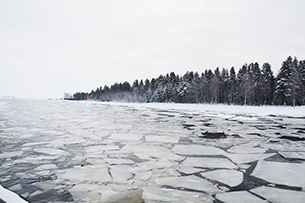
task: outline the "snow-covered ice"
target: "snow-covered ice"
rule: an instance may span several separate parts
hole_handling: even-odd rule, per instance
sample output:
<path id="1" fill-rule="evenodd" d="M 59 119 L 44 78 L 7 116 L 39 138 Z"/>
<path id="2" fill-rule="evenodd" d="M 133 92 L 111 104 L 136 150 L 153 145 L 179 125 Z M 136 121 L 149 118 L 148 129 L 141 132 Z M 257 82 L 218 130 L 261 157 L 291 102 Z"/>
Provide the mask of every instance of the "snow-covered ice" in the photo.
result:
<path id="1" fill-rule="evenodd" d="M 305 107 L 253 106 L 239 106 L 192 104 L 117 103 L 61 101 L 25 100 L 12 99 L 14 100 L 0 100 L 0 177 L 0 199 L 9 202 L 122 202 L 274 202 L 305 202 L 305 150 L 305 127 Z M 7 200 L 8 197 L 17 198 L 13 200 Z"/>

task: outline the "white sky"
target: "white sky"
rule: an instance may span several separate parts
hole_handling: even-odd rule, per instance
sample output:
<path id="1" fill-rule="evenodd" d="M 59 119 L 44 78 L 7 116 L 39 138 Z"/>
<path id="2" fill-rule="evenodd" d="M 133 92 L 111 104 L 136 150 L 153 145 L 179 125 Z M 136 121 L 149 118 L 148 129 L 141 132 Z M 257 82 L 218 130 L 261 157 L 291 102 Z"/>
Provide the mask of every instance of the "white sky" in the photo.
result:
<path id="1" fill-rule="evenodd" d="M 289 55 L 295 56 L 299 59 L 305 59 L 305 0 L 299 0 L 188 0 L 152 0 L 148 1 L 140 0 L 98 0 L 94 1 L 66 0 L 0 0 L 0 96 L 13 96 L 27 98 L 61 98 L 64 92 L 89 91 L 99 86 L 110 85 L 114 83 L 127 81 L 131 83 L 136 79 L 143 79 L 155 77 L 172 71 L 181 75 L 188 71 L 197 71 L 201 73 L 208 68 L 229 68 L 233 66 L 238 69 L 245 63 L 257 62 L 261 65 L 265 62 L 270 62 L 276 75 L 281 64 Z"/>

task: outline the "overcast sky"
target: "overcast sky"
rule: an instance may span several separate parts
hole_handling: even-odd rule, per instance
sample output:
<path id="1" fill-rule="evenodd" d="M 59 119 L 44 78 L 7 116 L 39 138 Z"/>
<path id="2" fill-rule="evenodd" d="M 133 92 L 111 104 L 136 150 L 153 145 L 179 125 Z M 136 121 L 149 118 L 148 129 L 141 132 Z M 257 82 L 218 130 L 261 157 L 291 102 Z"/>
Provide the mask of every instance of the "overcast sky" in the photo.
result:
<path id="1" fill-rule="evenodd" d="M 0 96 L 12 96 L 26 98 L 62 98 L 64 92 L 89 91 L 99 86 L 110 85 L 114 83 L 127 81 L 131 83 L 136 79 L 143 79 L 155 77 L 172 71 L 181 75 L 188 71 L 197 71 L 201 73 L 206 69 L 227 68 L 234 66 L 237 70 L 245 63 L 257 62 L 261 65 L 265 62 L 271 63 L 275 75 L 283 62 L 289 55 L 295 56 L 299 59 L 305 59 L 305 0 L 299 0 L 195 0 L 152 0 L 148 1 L 140 0 L 98 0 L 94 1 L 76 0 L 0 0 Z"/>

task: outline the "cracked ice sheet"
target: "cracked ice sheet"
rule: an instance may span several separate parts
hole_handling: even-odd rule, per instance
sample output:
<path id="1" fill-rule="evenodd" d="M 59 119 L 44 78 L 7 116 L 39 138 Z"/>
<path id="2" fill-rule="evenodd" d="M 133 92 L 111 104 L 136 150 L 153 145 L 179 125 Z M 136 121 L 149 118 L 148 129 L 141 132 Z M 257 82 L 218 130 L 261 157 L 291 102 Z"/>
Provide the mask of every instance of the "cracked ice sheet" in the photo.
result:
<path id="1" fill-rule="evenodd" d="M 156 145 L 150 145 L 142 144 L 140 145 L 129 145 L 125 146 L 121 149 L 123 153 L 124 152 L 130 153 L 131 151 L 135 155 L 142 159 L 161 158 L 166 158 L 170 160 L 181 160 L 181 157 L 173 153 L 168 149 L 164 147 Z"/>
<path id="2" fill-rule="evenodd" d="M 127 133 L 114 133 L 108 138 L 110 139 L 124 141 L 139 141 L 143 138 L 143 134 Z"/>
<path id="3" fill-rule="evenodd" d="M 180 137 L 169 136 L 153 135 L 146 135 L 145 138 L 146 141 L 149 142 L 153 142 L 168 143 L 178 143 L 180 138 Z"/>
<path id="4" fill-rule="evenodd" d="M 196 176 L 190 175 L 191 176 L 176 177 L 172 177 L 156 178 L 155 181 L 156 184 L 162 186 L 168 186 L 174 188 L 183 188 L 192 190 L 205 192 L 212 193 L 217 193 L 221 191 L 211 183 L 203 179 Z"/>
<path id="5" fill-rule="evenodd" d="M 272 183 L 290 186 L 303 187 L 304 189 L 305 185 L 305 180 L 304 175 L 305 167 L 305 163 L 293 163 L 279 162 L 263 161 L 259 161 L 257 165 L 251 175 L 265 180 Z"/>
<path id="6" fill-rule="evenodd" d="M 264 159 L 272 156 L 276 154 L 275 153 L 257 154 L 229 154 L 229 153 L 225 156 L 227 157 L 235 163 L 238 164 L 254 162 L 255 161 Z"/>
<path id="7" fill-rule="evenodd" d="M 246 144 L 243 144 L 231 147 L 228 151 L 228 152 L 233 153 L 241 154 L 258 153 L 263 153 L 267 150 L 265 149 L 260 147 L 256 147 L 257 144 L 261 144 L 258 142 L 250 142 Z"/>
<path id="8" fill-rule="evenodd" d="M 197 157 L 187 157 L 182 163 L 182 165 L 187 166 L 197 167 L 208 168 L 220 168 L 235 169 L 238 167 L 226 158 L 217 158 L 203 157 L 205 158 Z"/>
<path id="9" fill-rule="evenodd" d="M 17 157 L 21 156 L 23 153 L 22 151 L 16 151 L 12 152 L 1 152 L 0 157 L 0 159 L 4 158 L 8 158 Z"/>
<path id="10" fill-rule="evenodd" d="M 210 146 L 200 145 L 194 145 L 190 144 L 188 145 L 175 145 L 172 149 L 172 151 L 178 154 L 187 155 L 225 155 L 226 153 L 226 152 L 219 148 Z"/>
<path id="11" fill-rule="evenodd" d="M 242 183 L 243 179 L 243 173 L 239 171 L 235 170 L 220 169 L 220 170 L 209 171 L 207 172 L 201 173 L 201 175 L 210 179 L 216 180 L 219 182 L 221 182 L 231 187 L 233 187 L 237 186 Z"/>
<path id="12" fill-rule="evenodd" d="M 234 192 L 222 193 L 216 194 L 216 199 L 217 199 L 225 203 L 266 203 L 266 201 L 246 191 L 238 191 Z"/>
<path id="13" fill-rule="evenodd" d="M 38 164 L 43 164 L 53 162 L 54 160 L 59 158 L 59 156 L 38 156 L 36 157 L 26 157 L 13 161 L 13 164 L 27 163 Z"/>
<path id="14" fill-rule="evenodd" d="M 59 179 L 72 180 L 76 181 L 76 183 L 79 182 L 84 182 L 88 181 L 92 182 L 107 182 L 111 181 L 111 178 L 109 174 L 108 169 L 107 167 L 93 166 L 86 166 L 82 167 L 77 167 L 66 169 L 56 171 L 57 176 Z"/>
<path id="15" fill-rule="evenodd" d="M 110 169 L 110 173 L 112 178 L 112 182 L 117 183 L 123 184 L 129 182 L 127 181 L 133 178 L 133 175 L 130 173 L 129 172 L 131 167 L 126 165 L 124 166 L 111 166 Z"/>
<path id="16" fill-rule="evenodd" d="M 72 155 L 70 153 L 60 149 L 52 148 L 37 148 L 35 149 L 34 150 L 34 151 L 45 154 L 51 155 L 66 156 Z"/>
<path id="17" fill-rule="evenodd" d="M 6 189 L 0 185 L 0 201 L 2 202 L 1 200 L 5 201 L 3 202 L 12 203 L 28 203 L 28 202 L 19 197 L 17 194 L 7 189 Z"/>
<path id="18" fill-rule="evenodd" d="M 114 196 L 118 195 L 119 193 L 104 185 L 88 184 L 84 183 L 80 183 L 67 190 L 71 193 L 71 194 L 76 202 L 102 202 L 102 200 L 106 200 L 111 197 Z"/>
<path id="19" fill-rule="evenodd" d="M 281 151 L 279 152 L 283 157 L 287 158 L 292 159 L 305 159 L 305 152 L 301 152 L 287 151 Z"/>
<path id="20" fill-rule="evenodd" d="M 263 197 L 272 202 L 281 203 L 304 203 L 305 199 L 305 192 L 303 191 L 298 191 L 288 190 L 270 187 L 264 186 L 250 190 L 252 192 L 262 197 Z"/>
<path id="21" fill-rule="evenodd" d="M 214 199 L 208 194 L 204 193 L 200 193 L 170 189 L 165 188 L 149 187 L 144 187 L 143 189 L 142 198 L 145 202 L 149 203 L 170 202 L 178 202 L 176 203 L 185 202 L 203 202 L 207 203 L 211 202 L 212 203 Z"/>

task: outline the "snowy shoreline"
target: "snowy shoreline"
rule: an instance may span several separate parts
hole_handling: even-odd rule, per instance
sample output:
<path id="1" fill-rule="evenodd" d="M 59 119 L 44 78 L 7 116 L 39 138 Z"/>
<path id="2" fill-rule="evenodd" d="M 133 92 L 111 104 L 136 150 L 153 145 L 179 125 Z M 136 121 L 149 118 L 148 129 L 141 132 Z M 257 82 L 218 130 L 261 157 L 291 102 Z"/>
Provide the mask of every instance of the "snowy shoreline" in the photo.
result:
<path id="1" fill-rule="evenodd" d="M 89 101 L 84 101 L 82 102 L 97 103 L 115 105 L 120 105 L 125 106 L 136 107 L 140 108 L 143 107 L 160 109 L 167 110 L 183 110 L 195 112 L 201 112 L 199 113 L 210 111 L 214 112 L 218 112 L 221 114 L 248 114 L 260 116 L 267 116 L 271 115 L 280 116 L 291 116 L 296 117 L 305 118 L 305 106 L 270 106 L 264 105 L 260 106 L 246 105 L 240 105 L 218 104 L 199 104 L 177 103 L 139 103 L 117 102 L 111 102 Z"/>

